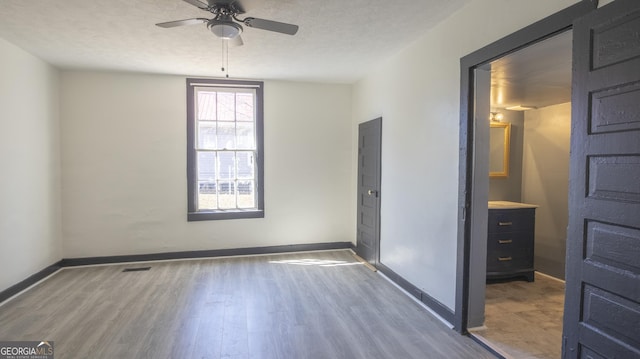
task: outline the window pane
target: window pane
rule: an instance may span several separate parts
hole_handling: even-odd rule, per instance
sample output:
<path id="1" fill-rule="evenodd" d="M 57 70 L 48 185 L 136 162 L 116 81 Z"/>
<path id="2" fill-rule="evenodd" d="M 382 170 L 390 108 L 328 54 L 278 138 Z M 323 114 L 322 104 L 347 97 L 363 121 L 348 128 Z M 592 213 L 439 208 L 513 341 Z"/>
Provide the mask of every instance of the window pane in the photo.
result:
<path id="1" fill-rule="evenodd" d="M 254 93 L 236 93 L 236 121 L 243 121 L 254 122 Z"/>
<path id="2" fill-rule="evenodd" d="M 216 120 L 216 92 L 204 91 L 198 91 L 197 96 L 197 106 L 198 120 L 208 120 L 212 121 Z"/>
<path id="3" fill-rule="evenodd" d="M 198 141 L 198 149 L 216 149 L 216 122 L 199 122 L 198 125 L 198 135 L 197 133 Z"/>
<path id="4" fill-rule="evenodd" d="M 214 152 L 198 152 L 198 161 L 197 165 L 198 171 L 198 182 L 208 182 L 215 183 L 216 177 L 216 157 Z"/>
<path id="5" fill-rule="evenodd" d="M 255 149 L 255 145 L 254 122 L 237 122 L 236 127 L 237 149 Z"/>
<path id="6" fill-rule="evenodd" d="M 237 152 L 236 157 L 237 155 L 237 179 L 248 179 L 253 180 L 254 178 L 255 165 L 254 164 L 254 152 Z"/>
<path id="7" fill-rule="evenodd" d="M 238 181 L 238 186 L 237 207 L 243 209 L 254 208 L 256 207 L 255 198 L 255 181 Z"/>
<path id="8" fill-rule="evenodd" d="M 217 209 L 216 188 L 216 157 L 214 152 L 198 152 L 198 199 L 197 201 L 199 210 Z"/>
<path id="9" fill-rule="evenodd" d="M 234 181 L 236 177 L 235 168 L 235 152 L 218 152 L 218 180 L 223 180 Z"/>
<path id="10" fill-rule="evenodd" d="M 209 210 L 218 209 L 217 205 L 216 184 L 215 182 L 198 182 L 198 210 Z"/>
<path id="11" fill-rule="evenodd" d="M 219 121 L 235 121 L 235 93 L 223 92 L 218 92 L 217 101 L 217 116 Z"/>
<path id="12" fill-rule="evenodd" d="M 236 209 L 236 198 L 235 181 L 218 181 L 218 204 L 220 209 Z"/>
<path id="13" fill-rule="evenodd" d="M 218 122 L 217 133 L 217 149 L 231 149 L 231 150 L 236 148 L 236 133 L 235 122 Z"/>

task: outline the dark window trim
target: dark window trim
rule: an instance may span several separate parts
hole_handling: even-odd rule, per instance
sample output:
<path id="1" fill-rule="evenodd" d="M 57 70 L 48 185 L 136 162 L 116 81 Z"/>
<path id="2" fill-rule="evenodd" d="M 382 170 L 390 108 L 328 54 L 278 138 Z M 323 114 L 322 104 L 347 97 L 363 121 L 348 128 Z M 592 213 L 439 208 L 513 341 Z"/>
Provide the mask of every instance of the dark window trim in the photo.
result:
<path id="1" fill-rule="evenodd" d="M 187 99 L 187 186 L 188 208 L 187 221 L 194 221 L 217 220 L 251 218 L 264 218 L 264 108 L 263 91 L 264 83 L 260 81 L 228 80 L 192 78 L 187 78 L 186 85 Z M 194 88 L 198 86 L 253 88 L 256 92 L 256 134 L 257 156 L 257 199 L 258 205 L 256 210 L 238 210 L 196 211 L 197 157 L 195 147 L 196 140 Z"/>

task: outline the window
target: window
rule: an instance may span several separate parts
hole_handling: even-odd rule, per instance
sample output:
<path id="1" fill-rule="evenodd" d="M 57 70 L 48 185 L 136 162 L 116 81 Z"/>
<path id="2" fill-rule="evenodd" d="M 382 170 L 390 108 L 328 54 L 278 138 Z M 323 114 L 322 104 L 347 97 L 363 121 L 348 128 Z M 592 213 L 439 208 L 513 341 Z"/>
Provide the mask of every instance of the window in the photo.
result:
<path id="1" fill-rule="evenodd" d="M 264 217 L 263 170 L 263 83 L 251 81 L 230 81 L 203 79 L 187 79 L 187 143 L 188 217 L 189 221 Z"/>

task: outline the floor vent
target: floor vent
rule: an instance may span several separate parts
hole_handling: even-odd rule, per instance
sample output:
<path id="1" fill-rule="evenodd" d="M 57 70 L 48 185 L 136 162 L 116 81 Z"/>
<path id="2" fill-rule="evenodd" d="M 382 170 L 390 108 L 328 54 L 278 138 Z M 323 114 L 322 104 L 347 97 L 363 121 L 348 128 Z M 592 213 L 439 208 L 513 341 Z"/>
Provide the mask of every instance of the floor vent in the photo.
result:
<path id="1" fill-rule="evenodd" d="M 151 269 L 151 267 L 139 267 L 135 268 L 126 268 L 121 272 L 130 272 L 143 271 L 147 271 Z"/>

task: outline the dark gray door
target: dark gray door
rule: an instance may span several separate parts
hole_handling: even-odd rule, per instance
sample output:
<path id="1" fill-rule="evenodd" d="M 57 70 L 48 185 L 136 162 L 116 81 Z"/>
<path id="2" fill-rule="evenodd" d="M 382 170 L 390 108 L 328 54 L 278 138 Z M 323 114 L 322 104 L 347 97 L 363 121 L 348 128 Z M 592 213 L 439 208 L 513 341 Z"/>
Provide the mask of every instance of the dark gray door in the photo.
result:
<path id="1" fill-rule="evenodd" d="M 570 207 L 567 252 L 567 266 L 563 358 L 640 358 L 640 0 L 617 0 L 574 23 L 574 64 L 570 191 Z"/>
<path id="2" fill-rule="evenodd" d="M 379 262 L 380 216 L 380 179 L 381 157 L 381 139 L 382 117 L 359 125 L 358 140 L 358 172 L 357 239 L 356 253 L 362 258 L 375 266 Z"/>

